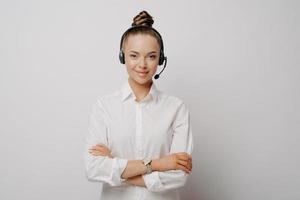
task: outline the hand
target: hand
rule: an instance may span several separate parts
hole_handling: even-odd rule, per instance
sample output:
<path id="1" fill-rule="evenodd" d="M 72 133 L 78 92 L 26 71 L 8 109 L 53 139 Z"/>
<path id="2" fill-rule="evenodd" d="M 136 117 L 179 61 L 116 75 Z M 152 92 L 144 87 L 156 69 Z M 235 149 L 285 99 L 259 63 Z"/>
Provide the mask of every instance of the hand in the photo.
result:
<path id="1" fill-rule="evenodd" d="M 89 149 L 89 153 L 95 156 L 108 156 L 109 158 L 113 158 L 111 154 L 111 152 L 108 147 L 107 147 L 103 144 L 96 144 L 96 145 Z"/>
<path id="2" fill-rule="evenodd" d="M 152 167 L 153 167 L 155 171 L 157 167 L 157 171 L 179 170 L 182 170 L 188 173 L 190 173 L 192 169 L 192 157 L 188 154 L 184 152 L 179 152 L 181 153 L 174 153 L 163 157 L 159 159 L 155 160 L 152 161 Z"/>

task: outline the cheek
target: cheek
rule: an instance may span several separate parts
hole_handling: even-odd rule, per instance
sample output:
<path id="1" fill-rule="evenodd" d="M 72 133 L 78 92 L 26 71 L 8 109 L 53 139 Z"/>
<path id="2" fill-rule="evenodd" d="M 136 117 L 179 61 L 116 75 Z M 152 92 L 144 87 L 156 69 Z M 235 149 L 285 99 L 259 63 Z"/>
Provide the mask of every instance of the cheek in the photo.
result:
<path id="1" fill-rule="evenodd" d="M 126 62 L 126 66 L 131 69 L 133 69 L 137 66 L 138 62 L 134 60 L 130 59 L 127 59 Z"/>
<path id="2" fill-rule="evenodd" d="M 134 72 L 135 66 L 136 65 L 130 65 L 130 63 L 127 63 L 126 65 L 127 73 L 130 75 L 135 75 L 135 70 Z"/>
<path id="3" fill-rule="evenodd" d="M 153 74 L 155 74 L 157 70 L 157 65 L 153 70 Z"/>
<path id="4" fill-rule="evenodd" d="M 158 67 L 156 63 L 155 66 L 154 64 L 151 68 L 151 70 L 154 74 L 157 70 L 157 66 Z"/>

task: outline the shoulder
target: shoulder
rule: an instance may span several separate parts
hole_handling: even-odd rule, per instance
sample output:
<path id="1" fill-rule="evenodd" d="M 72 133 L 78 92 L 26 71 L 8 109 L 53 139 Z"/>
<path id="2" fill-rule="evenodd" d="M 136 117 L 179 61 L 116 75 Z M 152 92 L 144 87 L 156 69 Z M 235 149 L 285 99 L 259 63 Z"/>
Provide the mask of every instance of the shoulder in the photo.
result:
<path id="1" fill-rule="evenodd" d="M 159 96 L 160 100 L 167 104 L 168 105 L 173 107 L 174 108 L 180 109 L 184 109 L 188 110 L 187 104 L 184 101 L 184 100 L 176 96 L 170 94 L 164 93 L 166 92 L 159 91 Z"/>
<path id="2" fill-rule="evenodd" d="M 99 101 L 103 103 L 107 103 L 115 101 L 119 98 L 121 94 L 119 90 L 112 92 L 104 95 L 98 96 L 97 101 Z"/>
<path id="3" fill-rule="evenodd" d="M 120 91 L 116 91 L 106 94 L 99 95 L 97 96 L 95 101 L 93 103 L 92 107 L 97 107 L 104 110 L 108 107 L 112 106 L 117 99 L 119 99 L 120 95 Z"/>
<path id="4" fill-rule="evenodd" d="M 162 100 L 163 104 L 162 106 L 164 107 L 165 111 L 171 115 L 173 119 L 172 126 L 176 127 L 183 123 L 187 123 L 190 119 L 190 112 L 187 105 L 184 101 L 184 100 L 176 96 L 167 94 L 166 93 L 162 93 L 160 96 L 160 97 Z"/>

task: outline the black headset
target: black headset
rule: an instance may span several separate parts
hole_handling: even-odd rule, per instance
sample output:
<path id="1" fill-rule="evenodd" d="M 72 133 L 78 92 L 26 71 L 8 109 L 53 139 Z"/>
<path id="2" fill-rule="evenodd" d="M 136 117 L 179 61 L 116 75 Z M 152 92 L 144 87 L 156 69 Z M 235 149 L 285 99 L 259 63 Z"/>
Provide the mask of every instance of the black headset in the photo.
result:
<path id="1" fill-rule="evenodd" d="M 161 73 L 162 73 L 166 66 L 167 62 L 167 57 L 165 57 L 164 52 L 164 47 L 162 38 L 158 31 L 151 27 L 146 27 L 152 30 L 159 36 L 160 40 L 160 48 L 159 63 L 157 64 L 161 65 L 164 64 L 164 66 L 161 72 L 160 73 L 155 75 L 154 78 L 157 79 L 158 79 Z M 126 30 L 122 36 L 120 44 L 119 59 L 121 63 L 121 64 L 125 64 L 125 56 L 123 51 L 122 48 L 123 41 L 126 34 L 130 31 L 134 29 L 137 29 L 141 27 L 145 27 L 147 26 L 139 25 L 137 26 L 133 26 Z"/>

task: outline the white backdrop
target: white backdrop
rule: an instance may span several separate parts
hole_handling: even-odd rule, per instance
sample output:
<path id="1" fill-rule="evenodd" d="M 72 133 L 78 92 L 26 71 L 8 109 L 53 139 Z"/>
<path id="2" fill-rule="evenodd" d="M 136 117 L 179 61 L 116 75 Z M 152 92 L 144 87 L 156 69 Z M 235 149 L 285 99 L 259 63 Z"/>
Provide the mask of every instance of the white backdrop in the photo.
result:
<path id="1" fill-rule="evenodd" d="M 122 34 L 131 24 L 133 17 L 145 8 L 155 19 L 154 27 L 162 34 L 168 59 L 168 66 L 156 83 L 159 89 L 184 100 L 191 112 L 195 146 L 193 157 L 194 168 L 185 188 L 181 189 L 182 200 L 291 200 L 300 199 L 300 133 L 300 72 L 299 68 L 300 58 L 300 6 L 299 1 L 284 0 L 214 1 L 145 1 L 53 0 L 49 1 L 35 0 L 20 1 L 12 0 L 0 0 L 0 163 L 0 200 L 7 200 L 66 200 L 99 199 L 100 187 L 98 183 L 89 183 L 85 177 L 83 162 L 83 148 L 87 125 L 88 113 L 97 96 L 117 90 L 127 78 L 125 67 L 118 62 L 119 41 Z"/>

